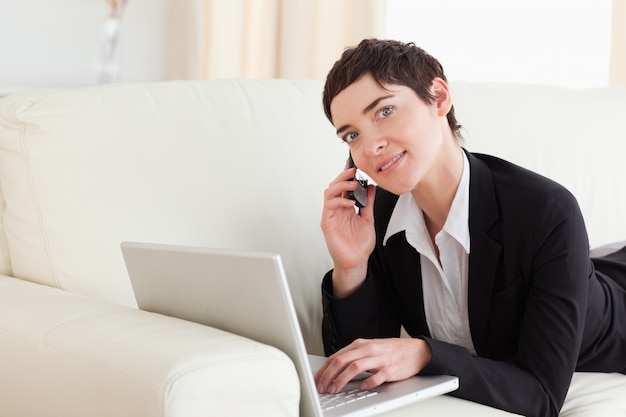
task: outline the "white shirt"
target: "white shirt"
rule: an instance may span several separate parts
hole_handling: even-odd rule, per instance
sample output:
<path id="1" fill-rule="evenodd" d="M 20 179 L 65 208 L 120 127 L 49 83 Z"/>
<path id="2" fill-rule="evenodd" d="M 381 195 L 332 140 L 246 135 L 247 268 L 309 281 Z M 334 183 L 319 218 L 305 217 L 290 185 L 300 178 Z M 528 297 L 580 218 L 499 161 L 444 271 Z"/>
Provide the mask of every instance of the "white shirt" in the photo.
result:
<path id="1" fill-rule="evenodd" d="M 423 212 L 418 206 L 410 192 L 400 196 L 394 209 L 383 242 L 384 246 L 390 236 L 405 230 L 408 243 L 420 253 L 421 270 L 425 312 L 431 336 L 436 339 L 465 347 L 474 355 L 476 354 L 471 337 L 468 312 L 468 273 L 470 247 L 469 218 L 469 161 L 463 151 L 463 170 L 462 177 L 443 228 L 434 238 L 439 251 L 440 264 L 425 224 Z"/>

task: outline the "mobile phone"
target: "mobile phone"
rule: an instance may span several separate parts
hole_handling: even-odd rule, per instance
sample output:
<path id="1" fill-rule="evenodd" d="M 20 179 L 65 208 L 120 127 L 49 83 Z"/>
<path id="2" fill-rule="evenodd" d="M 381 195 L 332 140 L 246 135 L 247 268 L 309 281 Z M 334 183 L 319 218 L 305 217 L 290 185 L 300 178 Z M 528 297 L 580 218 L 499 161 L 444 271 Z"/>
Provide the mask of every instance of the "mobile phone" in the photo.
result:
<path id="1" fill-rule="evenodd" d="M 364 208 L 367 204 L 367 191 L 368 183 L 367 179 L 361 178 L 359 175 L 358 170 L 354 178 L 351 180 L 357 181 L 359 185 L 354 191 L 348 191 L 348 197 L 356 202 L 356 206 L 359 208 Z M 349 154 L 349 168 L 354 168 L 356 167 L 350 152 Z"/>

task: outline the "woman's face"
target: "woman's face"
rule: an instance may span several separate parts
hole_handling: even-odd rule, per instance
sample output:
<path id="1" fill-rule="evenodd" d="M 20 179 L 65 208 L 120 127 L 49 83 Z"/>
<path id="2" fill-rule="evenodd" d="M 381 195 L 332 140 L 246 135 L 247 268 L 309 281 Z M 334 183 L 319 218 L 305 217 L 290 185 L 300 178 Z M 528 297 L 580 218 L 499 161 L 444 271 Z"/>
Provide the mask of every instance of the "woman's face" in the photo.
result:
<path id="1" fill-rule="evenodd" d="M 436 78 L 430 91 L 437 97 L 431 105 L 421 100 L 413 90 L 403 85 L 386 84 L 382 87 L 369 75 L 365 75 L 342 91 L 332 100 L 330 108 L 334 125 L 340 138 L 348 143 L 356 165 L 383 188 L 395 194 L 401 194 L 415 189 L 423 179 L 427 178 L 437 160 L 442 157 L 443 144 L 448 140 L 454 140 L 446 119 L 447 113 L 450 109 L 448 87 L 442 80 Z"/>

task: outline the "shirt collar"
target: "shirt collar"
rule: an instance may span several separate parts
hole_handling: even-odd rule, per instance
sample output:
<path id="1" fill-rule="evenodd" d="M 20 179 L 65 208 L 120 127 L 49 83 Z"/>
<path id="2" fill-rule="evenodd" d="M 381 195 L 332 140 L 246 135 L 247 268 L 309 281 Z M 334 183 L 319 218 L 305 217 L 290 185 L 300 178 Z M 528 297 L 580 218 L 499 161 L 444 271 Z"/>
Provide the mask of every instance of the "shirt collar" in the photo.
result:
<path id="1" fill-rule="evenodd" d="M 423 213 L 415 201 L 411 193 L 407 192 L 399 196 L 390 219 L 383 241 L 384 246 L 390 237 L 400 232 L 405 231 L 408 240 L 419 252 L 423 253 L 420 246 L 425 245 L 424 241 L 429 236 L 423 218 Z M 469 210 L 469 185 L 470 175 L 469 162 L 466 154 L 462 150 L 463 158 L 463 170 L 461 179 L 444 225 L 443 230 L 460 243 L 468 254 L 470 253 Z"/>

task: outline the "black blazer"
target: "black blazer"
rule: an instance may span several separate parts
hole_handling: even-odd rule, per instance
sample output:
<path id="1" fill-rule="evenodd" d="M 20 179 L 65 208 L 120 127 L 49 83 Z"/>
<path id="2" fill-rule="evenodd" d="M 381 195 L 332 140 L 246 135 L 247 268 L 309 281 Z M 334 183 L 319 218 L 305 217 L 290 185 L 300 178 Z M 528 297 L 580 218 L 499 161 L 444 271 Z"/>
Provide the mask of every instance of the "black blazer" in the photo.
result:
<path id="1" fill-rule="evenodd" d="M 466 348 L 431 339 L 425 317 L 419 254 L 407 242 L 403 232 L 389 238 L 385 247 L 381 243 L 398 196 L 378 188 L 374 207 L 377 244 L 370 258 L 368 275 L 364 284 L 347 298 L 334 300 L 332 296 L 331 270 L 325 277 L 323 284 L 323 335 L 326 354 L 330 354 L 358 338 L 398 337 L 402 325 L 411 336 L 425 339 L 432 348 L 432 361 L 420 374 L 447 374 L 460 376 L 460 387 L 453 395 L 527 416 L 557 416 L 563 404 L 572 376 L 579 362 L 587 369 L 619 371 L 626 368 L 626 347 L 608 343 L 603 336 L 611 332 L 607 319 L 606 291 L 590 260 L 587 234 L 581 213 L 574 197 L 564 187 L 535 173 L 491 156 L 467 153 L 470 164 L 469 224 L 471 244 L 470 248 L 468 301 L 470 328 L 477 357 L 473 357 Z"/>

